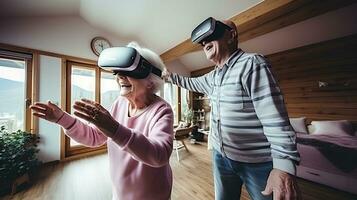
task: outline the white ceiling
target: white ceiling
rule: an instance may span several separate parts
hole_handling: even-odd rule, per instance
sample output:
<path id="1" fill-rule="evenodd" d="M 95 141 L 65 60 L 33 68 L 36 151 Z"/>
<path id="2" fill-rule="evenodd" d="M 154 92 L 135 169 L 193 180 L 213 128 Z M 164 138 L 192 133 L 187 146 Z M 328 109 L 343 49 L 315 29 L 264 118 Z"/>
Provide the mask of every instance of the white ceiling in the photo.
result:
<path id="1" fill-rule="evenodd" d="M 2 0 L 0 3 L 1 6 L 0 11 L 1 9 L 0 16 L 3 17 L 31 17 L 31 16 L 35 17 L 58 16 L 66 16 L 70 15 L 71 16 L 78 15 L 80 6 L 80 0 L 24 0 L 26 1 L 20 0 Z"/>
<path id="2" fill-rule="evenodd" d="M 261 2 L 263 0 L 0 0 L 0 18 L 4 19 L 18 17 L 53 17 L 78 16 L 94 27 L 114 35 L 124 42 L 136 41 L 160 54 L 189 38 L 192 30 L 196 25 L 205 19 L 210 16 L 220 19 L 228 19 L 249 8 Z M 292 26 L 299 27 L 294 29 L 288 27 L 278 31 L 273 32 L 245 42 L 239 45 L 245 50 L 263 53 L 275 53 L 274 48 L 277 50 L 283 50 L 316 42 L 317 39 L 309 41 L 304 41 L 311 37 L 312 33 L 322 40 L 337 37 L 341 37 L 357 31 L 355 27 L 356 12 L 352 11 L 357 8 L 356 4 L 349 9 L 345 9 L 331 14 L 326 20 L 308 20 Z M 211 65 L 206 59 L 203 51 L 197 51 L 183 56 L 174 62 L 184 66 L 190 71 L 196 70 Z M 309 30 L 313 27 L 317 30 L 319 26 L 325 26 L 324 33 L 319 32 L 315 33 Z M 274 44 L 285 38 L 289 40 L 274 46 Z M 336 19 L 337 23 L 332 23 L 330 19 Z M 257 43 L 253 41 L 259 41 L 260 46 L 255 44 Z M 304 38 L 299 36 L 305 33 Z M 341 33 L 336 30 L 337 26 Z M 323 35 L 330 32 L 330 35 Z"/>
<path id="3" fill-rule="evenodd" d="M 262 1 L 260 0 L 167 0 L 1 0 L 1 4 L 3 8 L 0 13 L 0 17 L 29 17 L 68 16 L 74 16 L 78 15 L 93 26 L 115 35 L 125 41 L 136 41 L 152 49 L 156 52 L 160 54 L 173 47 L 190 37 L 190 33 L 195 26 L 206 18 L 212 16 L 221 19 L 227 19 L 248 8 Z"/>

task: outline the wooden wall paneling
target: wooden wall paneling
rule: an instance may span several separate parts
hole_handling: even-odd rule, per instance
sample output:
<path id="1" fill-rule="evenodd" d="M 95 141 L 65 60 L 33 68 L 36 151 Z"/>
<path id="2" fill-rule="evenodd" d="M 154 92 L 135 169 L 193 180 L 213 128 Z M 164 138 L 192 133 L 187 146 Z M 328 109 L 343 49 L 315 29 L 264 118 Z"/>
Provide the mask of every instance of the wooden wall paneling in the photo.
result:
<path id="1" fill-rule="evenodd" d="M 357 87 L 356 88 L 357 81 L 355 80 L 352 81 L 348 80 L 338 80 L 340 81 L 333 82 L 329 82 L 329 83 L 328 87 L 320 88 L 319 86 L 319 82 L 317 81 L 309 81 L 301 82 L 301 85 L 297 85 L 300 83 L 294 82 L 296 83 L 284 82 L 286 84 L 280 84 L 282 85 L 280 88 L 285 91 L 285 94 L 291 93 L 302 92 L 323 92 L 321 91 L 329 92 L 345 90 L 346 91 L 354 91 Z"/>
<path id="2" fill-rule="evenodd" d="M 353 104 L 353 105 L 357 102 L 357 98 L 356 96 L 352 97 L 324 97 L 322 101 L 320 97 L 288 97 L 284 95 L 284 98 L 287 105 L 297 103 L 304 103 L 302 104 L 309 103 L 320 103 L 322 102 L 331 106 L 332 103 L 336 104 Z"/>
<path id="3" fill-rule="evenodd" d="M 352 35 L 346 37 L 298 48 L 282 52 L 267 56 L 272 66 L 272 70 L 281 88 L 290 118 L 291 117 L 307 116 L 309 122 L 313 120 L 340 120 L 345 119 L 357 124 L 357 63 L 357 35 Z M 328 85 L 324 87 L 319 86 L 319 82 L 326 82 Z"/>
<path id="4" fill-rule="evenodd" d="M 293 103 L 285 104 L 289 106 L 289 108 L 320 108 L 318 109 L 323 108 L 329 107 L 332 108 L 342 108 L 342 109 L 346 107 L 346 104 L 344 103 L 335 103 L 331 105 L 330 103 L 321 102 L 317 103 L 310 103 L 303 102 L 299 103 Z M 357 103 L 351 103 L 349 107 L 352 109 L 356 112 L 357 112 L 356 108 L 357 110 Z"/>
<path id="5" fill-rule="evenodd" d="M 285 66 L 285 69 L 275 69 L 275 66 L 274 69 L 274 73 L 280 75 L 284 77 L 284 79 L 288 79 L 283 75 L 288 75 L 292 73 L 294 74 L 296 73 L 300 74 L 301 73 L 311 72 L 313 73 L 319 71 L 326 72 L 324 71 L 332 72 L 330 71 L 337 72 L 345 72 L 349 70 L 353 71 L 355 67 L 353 64 L 357 62 L 357 58 L 352 58 L 354 59 L 328 60 L 324 60 L 313 62 L 304 62 L 286 63 L 282 63 L 278 66 Z M 286 68 L 290 68 L 287 71 Z M 332 66 L 333 67 L 328 67 L 328 66 Z"/>
<path id="6" fill-rule="evenodd" d="M 315 67 L 313 66 L 319 67 L 327 65 L 332 65 L 330 64 L 342 66 L 347 64 L 351 64 L 355 63 L 357 59 L 355 56 L 356 55 L 352 55 L 349 57 L 344 56 L 343 58 L 337 59 L 336 60 L 336 56 L 329 58 L 324 57 L 323 59 L 305 60 L 298 60 L 285 62 L 281 62 L 285 65 L 280 65 L 280 63 L 275 62 L 275 64 L 279 64 L 278 66 L 274 66 L 274 71 L 277 72 L 286 71 L 286 67 L 289 67 L 289 71 L 294 70 L 299 70 L 301 65 L 310 65 L 310 67 Z M 346 50 L 354 52 L 353 51 L 357 50 L 357 49 L 348 49 Z"/>
<path id="7" fill-rule="evenodd" d="M 352 50 L 357 50 L 357 39 L 355 35 L 351 35 L 342 38 L 320 43 L 301 47 L 269 55 L 268 56 L 270 61 L 276 64 L 280 62 L 295 62 L 301 60 L 301 52 L 305 54 L 303 58 L 309 60 L 314 59 L 318 59 L 318 56 L 323 56 L 327 59 L 331 59 L 338 55 L 342 56 L 339 58 L 352 57 L 356 57 L 355 54 Z M 300 51 L 297 51 L 298 48 Z"/>

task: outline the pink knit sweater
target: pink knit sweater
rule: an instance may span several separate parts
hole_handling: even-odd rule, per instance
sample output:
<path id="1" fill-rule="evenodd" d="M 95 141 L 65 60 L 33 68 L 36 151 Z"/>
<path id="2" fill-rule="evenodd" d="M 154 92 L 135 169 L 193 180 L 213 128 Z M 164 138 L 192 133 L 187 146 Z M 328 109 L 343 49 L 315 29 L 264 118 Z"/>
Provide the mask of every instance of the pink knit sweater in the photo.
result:
<path id="1" fill-rule="evenodd" d="M 107 143 L 111 179 L 113 184 L 113 199 L 124 200 L 169 200 L 172 187 L 172 172 L 169 163 L 169 159 L 172 151 L 173 141 L 173 112 L 169 104 L 159 97 L 141 114 L 133 117 L 128 117 L 128 100 L 123 97 L 119 97 L 114 103 L 110 111 L 112 115 L 120 124 L 113 138 L 108 138 L 98 129 L 92 124 L 85 123 L 66 113 L 57 123 L 65 129 L 65 133 L 74 140 L 86 146 L 95 147 Z"/>

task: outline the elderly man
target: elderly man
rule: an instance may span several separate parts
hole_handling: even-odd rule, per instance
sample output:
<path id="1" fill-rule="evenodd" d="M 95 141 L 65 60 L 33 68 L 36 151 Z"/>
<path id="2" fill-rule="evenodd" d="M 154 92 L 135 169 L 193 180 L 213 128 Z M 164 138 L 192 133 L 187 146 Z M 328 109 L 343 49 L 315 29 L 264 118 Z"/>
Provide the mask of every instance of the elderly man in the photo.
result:
<path id="1" fill-rule="evenodd" d="M 230 21 L 219 22 L 213 18 L 208 18 L 194 29 L 191 36 L 192 41 L 201 44 L 208 60 L 212 61 L 216 66 L 214 70 L 202 76 L 195 78 L 184 77 L 167 71 L 162 76 L 174 84 L 192 91 L 206 94 L 210 97 L 212 106 L 211 115 L 211 133 L 210 138 L 213 148 L 213 165 L 216 200 L 222 200 L 239 199 L 243 183 L 253 200 L 278 199 L 284 199 L 288 200 L 297 199 L 299 195 L 296 183 L 294 179 L 295 171 L 295 165 L 299 160 L 299 155 L 297 151 L 295 140 L 295 133 L 290 125 L 288 116 L 280 90 L 273 76 L 269 63 L 262 55 L 247 53 L 238 48 L 238 38 L 237 29 L 234 23 Z"/>

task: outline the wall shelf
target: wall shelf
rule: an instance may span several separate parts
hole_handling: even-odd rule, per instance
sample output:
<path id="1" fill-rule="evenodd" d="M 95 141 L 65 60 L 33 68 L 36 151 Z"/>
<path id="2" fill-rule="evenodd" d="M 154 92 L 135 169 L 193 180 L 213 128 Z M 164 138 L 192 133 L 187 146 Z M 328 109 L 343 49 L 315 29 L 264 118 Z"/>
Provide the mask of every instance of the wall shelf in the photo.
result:
<path id="1" fill-rule="evenodd" d="M 204 94 L 193 92 L 192 95 L 193 99 L 192 103 L 194 116 L 194 120 L 196 124 L 200 129 L 205 130 L 209 129 L 209 125 L 210 109 L 211 111 L 210 104 L 210 99 L 206 96 Z"/>

